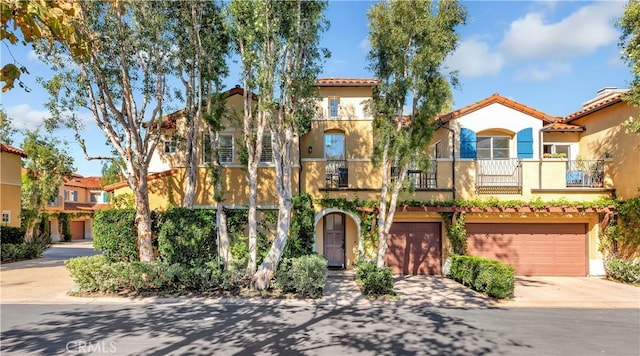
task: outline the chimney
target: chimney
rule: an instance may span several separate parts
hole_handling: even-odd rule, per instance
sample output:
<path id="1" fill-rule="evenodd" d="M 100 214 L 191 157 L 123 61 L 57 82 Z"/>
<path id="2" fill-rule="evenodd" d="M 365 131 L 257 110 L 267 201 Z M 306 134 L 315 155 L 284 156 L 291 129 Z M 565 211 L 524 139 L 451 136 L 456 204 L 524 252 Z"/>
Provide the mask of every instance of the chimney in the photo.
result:
<path id="1" fill-rule="evenodd" d="M 605 87 L 598 90 L 596 97 L 589 100 L 583 104 L 583 108 L 594 105 L 603 100 L 609 99 L 614 96 L 628 91 L 628 89 L 620 89 L 616 87 Z"/>

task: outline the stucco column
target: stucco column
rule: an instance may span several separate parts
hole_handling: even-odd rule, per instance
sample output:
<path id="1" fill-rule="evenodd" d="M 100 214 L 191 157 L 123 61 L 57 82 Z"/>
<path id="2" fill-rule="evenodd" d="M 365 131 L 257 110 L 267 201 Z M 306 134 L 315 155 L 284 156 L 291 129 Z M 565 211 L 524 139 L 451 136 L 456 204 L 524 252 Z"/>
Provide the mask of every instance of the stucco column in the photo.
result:
<path id="1" fill-rule="evenodd" d="M 61 238 L 59 230 L 59 220 L 53 217 L 49 219 L 50 225 L 50 229 L 51 241 L 54 242 L 60 242 Z"/>

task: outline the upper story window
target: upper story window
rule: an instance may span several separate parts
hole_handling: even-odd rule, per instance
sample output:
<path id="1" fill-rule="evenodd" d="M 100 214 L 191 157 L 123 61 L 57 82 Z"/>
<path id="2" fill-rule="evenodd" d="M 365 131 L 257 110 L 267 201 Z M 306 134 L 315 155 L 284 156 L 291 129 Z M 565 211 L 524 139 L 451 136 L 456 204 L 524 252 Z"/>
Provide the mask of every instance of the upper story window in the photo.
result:
<path id="1" fill-rule="evenodd" d="M 171 140 L 164 141 L 164 153 L 170 154 L 171 153 L 175 153 L 177 148 L 177 143 L 175 139 Z"/>
<path id="2" fill-rule="evenodd" d="M 325 138 L 324 149 L 325 159 L 330 160 L 343 160 L 346 158 L 345 151 L 345 138 L 343 133 L 326 133 Z"/>
<path id="3" fill-rule="evenodd" d="M 510 156 L 509 148 L 510 144 L 510 138 L 506 136 L 477 136 L 477 159 L 508 159 Z"/>
<path id="4" fill-rule="evenodd" d="M 102 192 L 91 192 L 90 195 L 90 202 L 95 203 L 103 203 L 104 201 L 104 196 Z"/>
<path id="5" fill-rule="evenodd" d="M 571 158 L 570 152 L 571 152 L 569 144 L 544 144 L 543 147 L 543 154 L 546 155 L 554 155 L 553 157 L 567 158 Z"/>
<path id="6" fill-rule="evenodd" d="M 262 163 L 272 163 L 273 161 L 273 153 L 271 140 L 271 136 L 269 135 L 265 135 L 263 136 L 262 145 L 262 151 L 260 161 Z"/>
<path id="7" fill-rule="evenodd" d="M 228 164 L 233 162 L 233 134 L 219 134 L 218 156 L 220 163 L 224 163 Z M 211 163 L 211 155 L 210 136 L 206 133 L 203 138 L 203 162 L 207 163 Z"/>
<path id="8" fill-rule="evenodd" d="M 47 202 L 47 205 L 53 207 L 58 206 L 59 204 L 59 196 L 56 196 L 55 198 Z"/>
<path id="9" fill-rule="evenodd" d="M 434 159 L 443 158 L 443 151 L 442 147 L 443 145 L 442 141 L 439 141 L 433 145 L 431 145 L 429 151 L 430 159 Z"/>
<path id="10" fill-rule="evenodd" d="M 65 190 L 64 193 L 64 201 L 71 202 L 77 202 L 78 200 L 78 193 L 77 191 L 73 191 Z"/>
<path id="11" fill-rule="evenodd" d="M 328 100 L 328 107 L 329 117 L 332 118 L 337 118 L 339 115 L 339 97 L 329 97 Z"/>

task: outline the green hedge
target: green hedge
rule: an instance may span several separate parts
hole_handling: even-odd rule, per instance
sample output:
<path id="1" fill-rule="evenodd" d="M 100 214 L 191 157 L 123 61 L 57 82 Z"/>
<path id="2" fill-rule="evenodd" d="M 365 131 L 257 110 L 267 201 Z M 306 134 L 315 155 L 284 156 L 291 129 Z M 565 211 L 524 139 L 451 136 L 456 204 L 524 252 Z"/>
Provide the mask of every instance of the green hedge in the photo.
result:
<path id="1" fill-rule="evenodd" d="M 605 264 L 606 274 L 607 278 L 617 280 L 622 282 L 636 284 L 640 284 L 640 264 L 636 263 L 629 262 L 621 259 L 614 259 Z"/>
<path id="2" fill-rule="evenodd" d="M 236 291 L 242 286 L 247 285 L 244 270 L 233 268 L 223 271 L 217 268 L 215 262 L 210 262 L 198 267 L 191 267 L 178 264 L 170 264 L 163 262 L 152 263 L 135 261 L 131 262 L 114 262 L 101 255 L 96 256 L 78 257 L 64 262 L 80 292 L 124 293 L 137 294 L 173 294 L 193 291 L 202 292 L 227 291 Z"/>
<path id="3" fill-rule="evenodd" d="M 356 269 L 355 280 L 361 289 L 363 294 L 372 296 L 391 295 L 395 295 L 393 288 L 393 276 L 392 269 L 389 267 L 378 268 L 374 261 L 360 260 L 353 265 Z"/>
<path id="4" fill-rule="evenodd" d="M 316 254 L 292 258 L 283 258 L 276 273 L 276 283 L 284 292 L 293 293 L 301 297 L 308 297 L 317 298 L 322 296 L 327 277 L 327 260 L 323 257 Z"/>
<path id="5" fill-rule="evenodd" d="M 93 243 L 95 249 L 102 252 L 107 259 L 111 261 L 137 261 L 139 257 L 137 245 L 137 236 L 135 226 L 135 210 L 131 209 L 108 209 L 95 211 L 93 230 L 94 234 Z"/>
<path id="6" fill-rule="evenodd" d="M 210 209 L 198 209 L 175 208 L 165 211 L 159 220 L 160 230 L 158 234 L 158 250 L 161 260 L 169 264 L 176 263 L 195 266 L 199 266 L 206 262 L 215 260 L 217 256 L 216 210 Z"/>
<path id="7" fill-rule="evenodd" d="M 514 267 L 500 262 L 480 257 L 461 255 L 454 255 L 452 258 L 451 270 L 448 276 L 449 277 L 473 289 L 497 298 L 507 298 L 513 296 L 514 289 L 515 271 Z"/>
<path id="8" fill-rule="evenodd" d="M 5 243 L 3 242 L 0 246 L 0 261 L 4 263 L 22 260 L 40 258 L 45 248 L 46 247 L 36 242 L 32 243 L 21 243 L 17 244 L 11 243 Z"/>
<path id="9" fill-rule="evenodd" d="M 23 228 L 0 225 L 0 243 L 5 244 L 19 244 L 24 242 L 25 231 Z"/>

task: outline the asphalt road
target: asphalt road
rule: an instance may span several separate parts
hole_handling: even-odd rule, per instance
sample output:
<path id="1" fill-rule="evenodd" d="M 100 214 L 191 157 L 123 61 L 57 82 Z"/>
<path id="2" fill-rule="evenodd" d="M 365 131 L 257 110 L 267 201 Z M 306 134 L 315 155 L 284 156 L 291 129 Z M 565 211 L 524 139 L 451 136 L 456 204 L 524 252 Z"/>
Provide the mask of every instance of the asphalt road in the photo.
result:
<path id="1" fill-rule="evenodd" d="M 68 355 L 91 354 L 140 355 L 194 354 L 209 355 L 287 354 L 299 355 L 480 355 L 640 355 L 640 309 L 483 308 L 438 308 L 423 306 L 376 305 L 341 306 L 321 305 L 210 304 L 203 302 L 184 302 L 174 304 L 64 305 L 4 304 L 0 306 L 2 341 L 0 351 L 2 355 Z"/>

